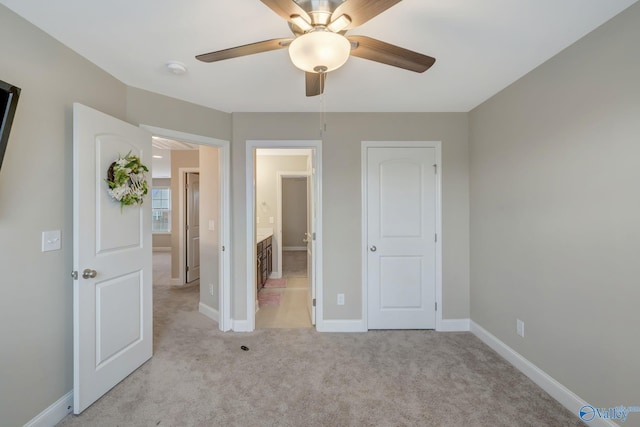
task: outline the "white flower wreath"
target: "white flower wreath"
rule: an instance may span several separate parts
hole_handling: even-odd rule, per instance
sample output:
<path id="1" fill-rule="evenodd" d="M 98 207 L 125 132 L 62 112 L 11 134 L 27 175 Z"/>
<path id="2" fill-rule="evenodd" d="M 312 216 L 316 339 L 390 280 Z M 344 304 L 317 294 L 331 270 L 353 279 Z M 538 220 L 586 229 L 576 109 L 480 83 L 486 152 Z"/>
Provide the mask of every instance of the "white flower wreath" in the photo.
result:
<path id="1" fill-rule="evenodd" d="M 148 170 L 146 166 L 142 164 L 139 157 L 132 155 L 130 151 L 125 157 L 119 156 L 118 160 L 111 164 L 108 171 L 108 178 L 105 180 L 109 187 L 108 193 L 114 200 L 119 201 L 122 207 L 132 205 L 142 205 L 144 196 L 148 193 L 148 186 L 145 175 Z"/>

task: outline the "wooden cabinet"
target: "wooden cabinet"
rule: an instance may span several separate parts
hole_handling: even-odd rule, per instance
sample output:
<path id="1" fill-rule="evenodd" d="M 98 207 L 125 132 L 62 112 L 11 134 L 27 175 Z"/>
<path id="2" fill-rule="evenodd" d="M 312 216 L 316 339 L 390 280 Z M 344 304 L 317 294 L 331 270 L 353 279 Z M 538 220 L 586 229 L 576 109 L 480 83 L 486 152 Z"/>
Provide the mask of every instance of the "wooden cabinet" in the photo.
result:
<path id="1" fill-rule="evenodd" d="M 257 254 L 256 258 L 257 262 L 256 279 L 257 290 L 259 290 L 263 287 L 272 271 L 272 237 L 269 237 L 257 243 Z"/>

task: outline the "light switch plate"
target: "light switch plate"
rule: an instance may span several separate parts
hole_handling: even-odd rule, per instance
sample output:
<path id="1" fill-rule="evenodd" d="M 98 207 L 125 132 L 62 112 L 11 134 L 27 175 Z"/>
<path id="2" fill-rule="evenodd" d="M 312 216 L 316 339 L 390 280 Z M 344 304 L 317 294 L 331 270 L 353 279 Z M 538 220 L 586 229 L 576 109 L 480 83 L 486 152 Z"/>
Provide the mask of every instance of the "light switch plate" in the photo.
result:
<path id="1" fill-rule="evenodd" d="M 215 220 L 211 219 L 210 218 L 208 225 L 208 229 L 211 231 L 215 231 Z"/>
<path id="2" fill-rule="evenodd" d="M 42 252 L 58 250 L 62 249 L 61 248 L 61 230 L 54 230 L 52 231 L 46 231 L 42 232 Z"/>

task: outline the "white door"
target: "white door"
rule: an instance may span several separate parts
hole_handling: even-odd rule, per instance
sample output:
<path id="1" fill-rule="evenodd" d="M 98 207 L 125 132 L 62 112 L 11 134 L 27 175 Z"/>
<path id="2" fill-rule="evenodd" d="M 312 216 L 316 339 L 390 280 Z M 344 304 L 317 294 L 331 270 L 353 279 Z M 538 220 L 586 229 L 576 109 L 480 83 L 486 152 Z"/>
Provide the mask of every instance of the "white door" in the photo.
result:
<path id="1" fill-rule="evenodd" d="M 151 202 L 149 195 L 141 206 L 122 206 L 108 195 L 105 181 L 109 167 L 120 155 L 125 156 L 129 153 L 139 156 L 144 165 L 151 167 L 151 136 L 148 132 L 80 104 L 74 104 L 73 142 L 74 198 L 73 206 L 74 218 L 73 241 L 74 271 L 79 274 L 74 283 L 74 413 L 80 413 L 152 356 L 152 275 Z M 147 177 L 149 183 L 151 176 L 150 170 Z"/>
<path id="2" fill-rule="evenodd" d="M 436 224 L 436 201 L 435 148 L 403 148 L 367 147 L 367 158 L 366 196 L 367 204 L 367 229 L 368 329 L 434 329 L 436 320 L 435 309 L 436 246 L 435 242 Z"/>
<path id="3" fill-rule="evenodd" d="M 315 236 L 316 207 L 314 202 L 316 193 L 315 191 L 316 187 L 315 150 L 311 150 L 311 154 L 308 161 L 308 169 L 310 174 L 307 178 L 307 230 L 305 239 L 307 244 L 307 275 L 309 283 L 308 290 L 308 309 L 310 314 L 312 325 L 316 325 L 316 315 L 315 304 L 316 292 L 315 269 L 315 257 L 314 257 L 316 241 Z"/>
<path id="4" fill-rule="evenodd" d="M 187 263 L 186 268 L 186 282 L 190 283 L 200 278 L 200 260 L 199 205 L 199 173 L 187 173 L 186 176 L 187 195 L 186 200 L 186 223 L 185 227 L 186 231 L 186 243 L 185 247 L 187 252 L 185 258 Z"/>

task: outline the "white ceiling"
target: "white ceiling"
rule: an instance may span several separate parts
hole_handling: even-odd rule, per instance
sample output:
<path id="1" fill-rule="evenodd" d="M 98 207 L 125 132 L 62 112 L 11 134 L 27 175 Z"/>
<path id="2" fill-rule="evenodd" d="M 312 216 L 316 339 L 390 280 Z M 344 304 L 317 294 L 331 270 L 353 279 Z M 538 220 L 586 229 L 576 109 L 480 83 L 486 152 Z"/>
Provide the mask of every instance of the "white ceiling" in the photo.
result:
<path id="1" fill-rule="evenodd" d="M 213 0 L 114 0 L 104 1 L 70 0 L 0 0 L 5 5 L 126 84 L 228 112 L 317 111 L 399 112 L 467 112 L 638 0 L 405 0 L 349 33 L 369 36 L 435 57 L 437 63 L 423 75 L 354 57 L 344 66 L 328 75 L 324 97 L 304 97 L 304 74 L 292 65 L 285 49 L 209 64 L 196 61 L 194 55 L 268 39 L 292 36 L 287 23 L 258 0 L 217 1 Z M 169 60 L 186 64 L 188 72 L 181 76 L 172 75 L 164 66 Z"/>

